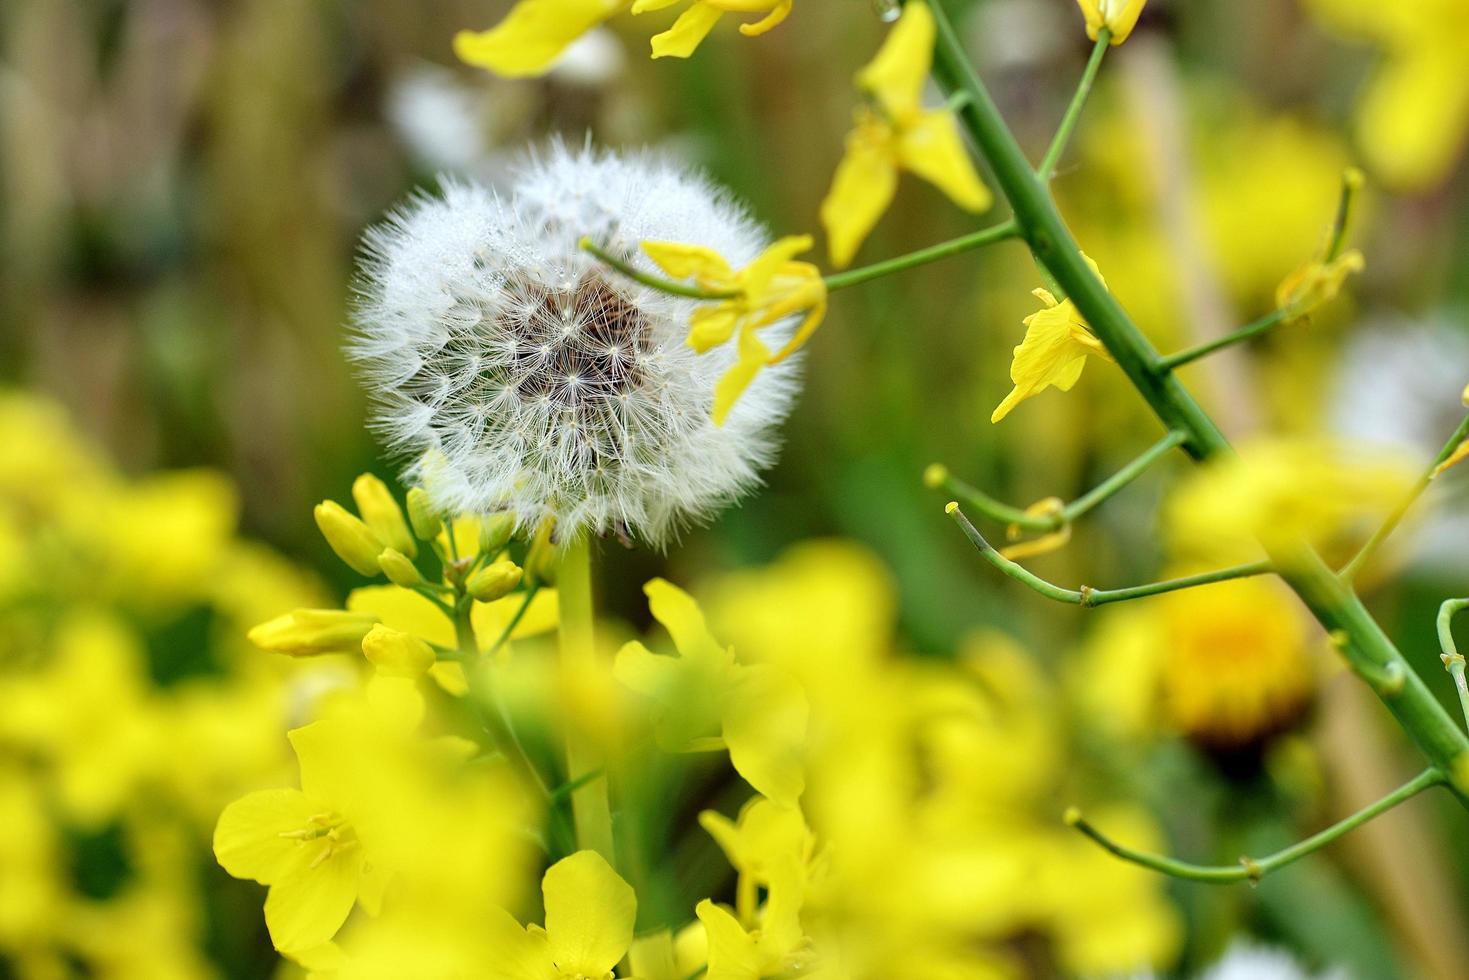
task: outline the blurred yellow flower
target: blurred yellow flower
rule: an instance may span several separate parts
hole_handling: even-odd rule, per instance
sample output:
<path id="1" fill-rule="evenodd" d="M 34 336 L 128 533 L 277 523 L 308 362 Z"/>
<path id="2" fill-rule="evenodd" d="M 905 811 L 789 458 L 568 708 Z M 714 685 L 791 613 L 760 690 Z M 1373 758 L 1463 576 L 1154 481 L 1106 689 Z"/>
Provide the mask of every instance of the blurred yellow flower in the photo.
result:
<path id="1" fill-rule="evenodd" d="M 732 407 L 763 366 L 777 363 L 799 349 L 822 322 L 827 308 L 827 290 L 819 270 L 812 263 L 793 261 L 794 256 L 811 248 L 811 236 L 788 236 L 777 241 L 747 266 L 735 273 L 723 257 L 706 247 L 667 242 L 642 242 L 643 251 L 665 272 L 678 279 L 692 279 L 705 290 L 736 293 L 733 297 L 699 309 L 692 315 L 688 345 L 701 354 L 728 341 L 738 328 L 740 358 L 716 386 L 713 416 L 715 423 L 722 425 Z M 772 356 L 755 332 L 803 311 L 804 316 L 790 340 Z"/>
<path id="2" fill-rule="evenodd" d="M 630 6 L 631 0 L 519 0 L 502 21 L 493 28 L 482 32 L 464 30 L 456 34 L 453 42 L 455 54 L 466 63 L 509 77 L 544 75 L 568 46 L 583 34 Z"/>
<path id="3" fill-rule="evenodd" d="M 904 168 L 935 185 L 966 211 L 981 212 L 989 206 L 993 197 L 981 181 L 964 146 L 952 112 L 947 108 L 924 110 L 921 99 L 931 66 L 935 34 L 933 15 L 921 0 L 906 3 L 902 15 L 873 61 L 857 74 L 856 83 L 866 102 L 856 113 L 856 126 L 847 137 L 845 154 L 835 173 L 831 188 L 819 208 L 833 264 L 840 268 L 848 265 L 895 195 L 899 170 Z"/>
<path id="4" fill-rule="evenodd" d="M 1087 33 L 1090 38 L 1095 41 L 1104 27 L 1110 31 L 1110 44 L 1115 46 L 1125 41 L 1132 31 L 1147 0 L 1077 0 L 1085 18 Z"/>
<path id="5" fill-rule="evenodd" d="M 1194 472 L 1169 501 L 1167 516 L 1172 545 L 1178 553 L 1210 561 L 1235 561 L 1258 555 L 1257 541 L 1269 550 L 1285 548 L 1302 539 L 1327 553 L 1328 558 L 1346 559 L 1348 548 L 1363 539 L 1403 498 L 1414 481 L 1413 467 L 1401 458 L 1322 439 L 1274 437 L 1240 444 L 1237 455 L 1216 459 Z"/>
<path id="6" fill-rule="evenodd" d="M 1091 332 L 1085 320 L 1070 299 L 1059 302 L 1047 289 L 1038 288 L 1032 292 L 1044 305 L 1043 309 L 1025 318 L 1026 334 L 1021 344 L 1015 348 L 1010 374 L 1014 387 L 992 413 L 991 422 L 997 423 L 1007 416 L 1020 402 L 1054 386 L 1063 391 L 1069 391 L 1079 379 L 1089 355 L 1112 360 L 1105 347 Z M 1087 262 L 1100 279 L 1100 271 L 1088 257 Z"/>
<path id="7" fill-rule="evenodd" d="M 546 871 L 542 883 L 546 927 L 522 927 L 507 911 L 493 909 L 488 924 L 489 939 L 497 959 L 488 975 L 501 980 L 551 980 L 555 978 L 607 978 L 632 945 L 637 905 L 635 891 L 595 851 L 581 850 L 559 861 Z"/>
<path id="8" fill-rule="evenodd" d="M 371 819 L 362 802 L 373 794 L 369 786 L 380 773 L 374 760 L 364 756 L 351 728 L 338 721 L 319 721 L 288 733 L 300 766 L 302 789 L 258 790 L 227 806 L 220 816 L 214 839 L 214 852 L 221 866 L 234 877 L 249 878 L 269 886 L 264 915 L 275 947 L 285 953 L 306 953 L 328 942 L 339 929 L 356 902 L 376 915 L 387 883 L 383 865 L 359 831 L 359 821 Z"/>
<path id="9" fill-rule="evenodd" d="M 1277 307 L 1286 313 L 1287 322 L 1307 317 L 1319 307 L 1334 299 L 1349 275 L 1360 273 L 1365 267 L 1365 260 L 1358 250 L 1352 249 L 1329 261 L 1314 259 L 1301 266 L 1280 283 L 1276 295 Z"/>
<path id="10" fill-rule="evenodd" d="M 652 57 L 657 58 L 668 56 L 685 58 L 691 55 L 726 12 L 765 13 L 764 18 L 740 25 L 740 32 L 747 36 L 758 36 L 772 29 L 786 19 L 793 7 L 793 0 L 696 0 L 680 16 L 669 30 L 654 36 L 652 40 Z M 635 0 L 632 10 L 634 14 L 667 8 L 684 0 Z"/>
<path id="11" fill-rule="evenodd" d="M 1365 3 L 1358 0 L 1311 0 L 1310 5 L 1325 22 L 1349 36 L 1366 38 L 1381 47 L 1382 56 L 1359 107 L 1355 127 L 1366 158 L 1383 182 L 1400 190 L 1422 190 L 1436 185 L 1447 176 L 1462 150 L 1469 127 L 1469 75 L 1463 68 L 1469 57 L 1469 25 L 1462 0 L 1419 0 L 1396 3 Z"/>
<path id="12" fill-rule="evenodd" d="M 784 671 L 768 665 L 745 666 L 736 663 L 732 650 L 724 648 L 710 635 L 699 607 L 688 594 L 660 578 L 644 585 L 653 617 L 667 629 L 679 654 L 675 657 L 655 655 L 638 641 L 627 642 L 617 654 L 613 673 L 623 684 L 659 703 L 655 728 L 661 744 L 673 751 L 706 751 L 727 748 L 734 769 L 762 794 L 785 805 L 794 805 L 804 787 L 801 753 L 807 730 L 808 704 L 800 685 Z"/>

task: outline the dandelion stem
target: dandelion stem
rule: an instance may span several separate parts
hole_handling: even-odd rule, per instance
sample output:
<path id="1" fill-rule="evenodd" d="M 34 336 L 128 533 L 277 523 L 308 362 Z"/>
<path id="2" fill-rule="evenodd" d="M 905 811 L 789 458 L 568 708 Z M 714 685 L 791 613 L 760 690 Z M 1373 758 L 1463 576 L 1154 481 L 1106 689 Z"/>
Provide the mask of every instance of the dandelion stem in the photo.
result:
<path id="1" fill-rule="evenodd" d="M 941 243 L 865 266 L 826 276 L 824 280 L 828 292 L 838 290 L 951 256 L 1016 237 L 1019 232 L 1015 223 L 1008 220 L 991 227 Z"/>
<path id="2" fill-rule="evenodd" d="M 1451 620 L 1457 613 L 1469 607 L 1469 598 L 1448 599 L 1441 605 L 1437 620 L 1437 629 L 1442 651 L 1442 660 L 1454 683 L 1467 724 L 1469 724 L 1469 682 L 1466 682 L 1466 658 L 1457 651 L 1451 628 Z"/>
<path id="3" fill-rule="evenodd" d="M 1112 854 L 1122 859 L 1177 878 L 1199 882 L 1219 884 L 1248 880 L 1253 882 L 1320 849 L 1354 829 L 1427 789 L 1447 782 L 1444 774 L 1435 768 L 1429 768 L 1391 793 L 1316 834 L 1266 857 L 1256 859 L 1242 857 L 1238 866 L 1209 866 L 1194 864 L 1137 850 L 1113 841 L 1087 822 L 1074 807 L 1065 814 L 1066 822 Z"/>
<path id="4" fill-rule="evenodd" d="M 1008 202 L 1033 256 L 1057 281 L 1143 399 L 1168 428 L 1188 434 L 1182 448 L 1199 461 L 1233 452 L 1219 428 L 1172 372 L 1162 369 L 1159 354 L 1085 261 L 1079 247 L 970 62 L 941 1 L 929 4 L 937 29 L 933 73 L 946 92 L 964 90 L 971 96 L 957 116 L 987 163 L 1000 193 Z M 1424 681 L 1406 666 L 1401 654 L 1362 603 L 1313 550 L 1289 549 L 1290 564 L 1279 563 L 1281 577 L 1303 600 L 1324 629 L 1345 634 L 1344 654 L 1353 662 L 1384 671 L 1391 662 L 1402 664 L 1405 681 L 1401 690 L 1382 700 L 1401 726 L 1439 770 L 1449 775 L 1449 784 L 1461 805 L 1469 809 L 1469 738 L 1449 716 Z"/>
<path id="5" fill-rule="evenodd" d="M 1038 179 L 1044 183 L 1051 180 L 1083 110 L 1111 40 L 1111 31 L 1104 26 L 1098 32 L 1095 45 L 1077 87 L 1043 159 L 1036 172 Z"/>
<path id="6" fill-rule="evenodd" d="M 1466 415 L 1445 444 L 1398 505 L 1356 554 L 1339 573 L 1344 582 L 1350 583 L 1400 524 L 1414 504 L 1436 476 L 1439 468 L 1469 435 L 1469 415 Z"/>
<path id="7" fill-rule="evenodd" d="M 1158 363 L 1161 370 L 1170 371 L 1220 350 L 1242 342 L 1264 333 L 1285 321 L 1287 317 L 1287 311 L 1283 309 L 1276 309 L 1249 324 L 1234 331 L 1206 342 L 1162 357 Z"/>
<path id="8" fill-rule="evenodd" d="M 994 499 L 971 485 L 952 476 L 945 467 L 936 464 L 925 473 L 925 481 L 931 488 L 942 489 L 951 496 L 963 498 L 964 502 L 990 519 L 1012 525 L 1022 530 L 1039 533 L 1055 531 L 1083 516 L 1127 486 L 1172 449 L 1179 447 L 1188 437 L 1177 431 L 1168 433 L 1097 486 L 1053 513 L 1042 514 L 1032 513 Z"/>
<path id="9" fill-rule="evenodd" d="M 956 503 L 952 502 L 945 508 L 986 560 L 1003 573 L 1046 597 L 1062 603 L 1090 607 L 1152 596 L 1239 578 L 1268 574 L 1274 571 L 1274 565 L 1268 561 L 1249 563 L 1189 576 L 1115 589 L 1101 590 L 1085 586 L 1078 590 L 1066 589 L 1049 582 L 998 552 L 971 523 Z"/>
<path id="10" fill-rule="evenodd" d="M 556 580 L 559 592 L 559 623 L 560 651 L 563 667 L 584 676 L 594 675 L 599 669 L 594 632 L 590 544 L 587 535 L 581 535 L 565 545 Z M 598 852 L 615 867 L 612 821 L 610 807 L 608 781 L 604 776 L 589 778 L 572 793 L 572 806 L 578 846 Z M 568 781 L 576 782 L 602 768 L 601 752 L 573 720 L 567 727 Z"/>
<path id="11" fill-rule="evenodd" d="M 661 292 L 698 300 L 723 300 L 740 296 L 739 290 L 711 290 L 685 284 L 646 273 L 624 260 L 601 248 L 585 235 L 579 242 L 580 248 L 628 278 Z"/>

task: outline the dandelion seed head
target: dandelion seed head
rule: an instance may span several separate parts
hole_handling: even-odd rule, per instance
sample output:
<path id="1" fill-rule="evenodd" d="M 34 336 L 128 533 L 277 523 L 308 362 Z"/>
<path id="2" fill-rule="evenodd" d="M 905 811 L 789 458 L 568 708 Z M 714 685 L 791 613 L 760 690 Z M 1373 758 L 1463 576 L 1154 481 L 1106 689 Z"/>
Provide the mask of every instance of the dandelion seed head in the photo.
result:
<path id="1" fill-rule="evenodd" d="M 367 233 L 351 351 L 374 402 L 373 424 L 391 450 L 409 460 L 404 478 L 422 485 L 446 512 L 512 510 L 527 529 L 553 517 L 562 534 L 631 530 L 655 546 L 750 490 L 776 454 L 775 428 L 788 413 L 797 387 L 797 366 L 789 361 L 762 371 L 720 428 L 709 419 L 715 383 L 735 362 L 734 343 L 699 356 L 684 343 L 695 302 L 644 287 L 601 265 L 578 247 L 582 235 L 654 272 L 638 249 L 644 240 L 677 240 L 711 247 L 740 268 L 768 246 L 768 236 L 724 191 L 656 157 L 569 150 L 558 145 L 527 163 L 504 196 L 476 185 L 445 181 L 440 194 L 416 196 Z M 794 321 L 761 332 L 778 347 L 789 337 Z"/>

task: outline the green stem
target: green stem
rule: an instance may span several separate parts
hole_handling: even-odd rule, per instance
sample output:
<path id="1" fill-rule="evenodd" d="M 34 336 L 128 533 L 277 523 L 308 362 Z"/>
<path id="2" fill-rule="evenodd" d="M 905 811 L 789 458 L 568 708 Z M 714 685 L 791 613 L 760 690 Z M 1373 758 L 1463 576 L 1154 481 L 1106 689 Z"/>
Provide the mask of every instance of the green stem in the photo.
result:
<path id="1" fill-rule="evenodd" d="M 1344 582 L 1352 582 L 1361 570 L 1397 528 L 1410 510 L 1435 477 L 1438 468 L 1469 435 L 1469 415 L 1466 415 L 1454 432 L 1399 504 L 1356 554 L 1339 573 Z"/>
<path id="2" fill-rule="evenodd" d="M 1266 857 L 1256 859 L 1241 857 L 1239 866 L 1207 866 L 1194 864 L 1133 849 L 1111 840 L 1082 818 L 1074 808 L 1066 813 L 1066 822 L 1115 856 L 1173 877 L 1199 882 L 1220 884 L 1248 880 L 1253 882 L 1320 849 L 1352 830 L 1429 788 L 1446 782 L 1446 777 L 1437 768 L 1429 768 L 1391 793 L 1311 837 Z"/>
<path id="3" fill-rule="evenodd" d="M 700 300 L 722 300 L 736 298 L 741 294 L 739 290 L 710 290 L 677 282 L 647 273 L 601 248 L 585 235 L 579 242 L 580 248 L 625 276 L 641 284 L 665 293 Z"/>
<path id="4" fill-rule="evenodd" d="M 1046 597 L 1062 603 L 1091 607 L 1140 598 L 1241 578 L 1272 573 L 1275 567 L 1268 561 L 1259 561 L 1184 577 L 1111 590 L 1101 590 L 1083 586 L 1078 590 L 1066 589 L 1049 582 L 999 553 L 972 524 L 955 503 L 951 503 L 945 508 L 986 560 L 1004 574 Z"/>
<path id="5" fill-rule="evenodd" d="M 829 292 L 845 288 L 951 256 L 1016 237 L 1019 230 L 1013 221 L 1006 221 L 985 229 L 909 253 L 861 267 L 825 276 L 824 282 Z"/>
<path id="6" fill-rule="evenodd" d="M 565 544 L 556 580 L 559 598 L 559 633 L 562 664 L 569 671 L 591 675 L 601 670 L 595 642 L 591 576 L 590 541 L 583 535 Z M 614 867 L 614 847 L 608 783 L 605 775 L 584 780 L 572 794 L 572 806 L 578 846 L 599 852 Z M 578 729 L 576 719 L 571 719 L 567 726 L 568 782 L 578 782 L 603 767 L 604 761 L 597 745 Z"/>
<path id="7" fill-rule="evenodd" d="M 540 581 L 533 581 L 527 588 L 524 598 L 494 643 L 486 652 L 486 657 L 493 657 L 508 641 L 516 628 L 526 614 L 542 585 Z"/>
<path id="8" fill-rule="evenodd" d="M 925 482 L 931 488 L 944 490 L 949 496 L 961 498 L 964 502 L 992 520 L 1013 525 L 1022 530 L 1040 533 L 1055 531 L 1086 514 L 1135 480 L 1158 460 L 1185 441 L 1186 436 L 1178 432 L 1170 432 L 1093 489 L 1067 504 L 1054 514 L 1033 514 L 997 500 L 969 484 L 952 476 L 945 467 L 935 463 L 925 474 Z"/>
<path id="9" fill-rule="evenodd" d="M 1214 422 L 1182 385 L 1174 372 L 1163 370 L 1157 352 L 1084 261 L 1079 248 L 970 63 L 940 1 L 929 5 L 938 26 L 934 70 L 939 83 L 950 91 L 965 90 L 971 97 L 958 116 L 989 164 L 1000 192 L 1009 202 L 1022 234 L 1036 259 L 1049 270 L 1142 397 L 1168 428 L 1188 435 L 1182 447 L 1199 461 L 1232 453 L 1231 447 Z M 1312 551 L 1289 554 L 1294 564 L 1282 575 L 1328 632 L 1338 630 L 1345 635 L 1344 653 L 1350 659 L 1359 658 L 1381 672 L 1390 661 L 1403 664 L 1407 679 L 1400 692 L 1383 701 L 1402 727 L 1437 768 L 1450 775 L 1456 798 L 1469 809 L 1469 737 L 1459 730 L 1425 684 L 1404 663 L 1400 653 L 1358 599 Z"/>
<path id="10" fill-rule="evenodd" d="M 1466 682 L 1466 658 L 1458 652 L 1452 633 L 1451 624 L 1452 617 L 1469 606 L 1469 598 L 1449 599 L 1441 605 L 1437 621 L 1437 629 L 1442 651 L 1442 660 L 1454 683 L 1467 724 L 1469 724 L 1469 682 Z"/>
<path id="11" fill-rule="evenodd" d="M 1340 194 L 1332 231 L 1324 257 L 1325 262 L 1330 263 L 1340 255 L 1349 226 L 1355 199 L 1364 182 L 1364 177 L 1361 171 L 1353 167 L 1347 169 L 1343 174 Z"/>
<path id="12" fill-rule="evenodd" d="M 1277 309 L 1239 329 L 1209 341 L 1160 358 L 1159 364 L 1162 369 L 1170 371 L 1222 349 L 1242 342 L 1264 333 L 1285 321 L 1287 316 L 1287 310 Z"/>
<path id="13" fill-rule="evenodd" d="M 1111 40 L 1111 31 L 1104 27 L 1098 33 L 1096 42 L 1075 92 L 1063 116 L 1062 120 L 1044 157 L 1036 172 L 1039 180 L 1049 182 L 1053 176 L 1087 100 Z"/>

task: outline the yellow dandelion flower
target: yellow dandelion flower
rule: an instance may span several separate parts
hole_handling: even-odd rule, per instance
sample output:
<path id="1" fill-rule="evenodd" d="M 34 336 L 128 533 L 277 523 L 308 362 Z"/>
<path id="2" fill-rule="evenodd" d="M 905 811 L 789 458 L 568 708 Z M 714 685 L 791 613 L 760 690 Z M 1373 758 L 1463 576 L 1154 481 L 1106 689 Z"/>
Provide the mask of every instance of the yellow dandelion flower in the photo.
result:
<path id="1" fill-rule="evenodd" d="M 840 268 L 848 265 L 895 195 L 899 170 L 907 170 L 935 185 L 960 207 L 974 213 L 988 208 L 993 196 L 982 183 L 964 147 L 952 112 L 947 109 L 924 109 L 920 98 L 931 68 L 936 28 L 932 13 L 921 0 L 908 3 L 874 60 L 858 73 L 856 83 L 866 102 L 856 113 L 856 125 L 847 138 L 846 150 L 820 211 L 833 264 Z"/>
<path id="2" fill-rule="evenodd" d="M 740 395 L 764 366 L 780 362 L 802 346 L 823 320 L 827 309 L 827 289 L 816 265 L 792 260 L 794 256 L 812 248 L 811 236 L 783 237 L 737 273 L 721 255 L 705 247 L 669 242 L 642 242 L 643 251 L 665 272 L 678 279 L 691 279 L 708 291 L 734 293 L 730 298 L 695 311 L 690 323 L 689 346 L 701 354 L 725 342 L 739 330 L 739 360 L 718 383 L 713 410 L 715 424 L 722 424 Z M 802 311 L 805 315 L 788 342 L 773 356 L 755 332 Z"/>
<path id="3" fill-rule="evenodd" d="M 1023 320 L 1027 330 L 1022 343 L 1015 348 L 1010 374 L 1014 387 L 992 413 L 991 422 L 997 423 L 1007 416 L 1020 402 L 1052 386 L 1068 392 L 1080 378 L 1088 355 L 1112 360 L 1104 345 L 1091 333 L 1085 320 L 1070 299 L 1058 302 L 1052 293 L 1041 287 L 1032 293 L 1044 303 L 1044 308 Z M 1087 262 L 1101 278 L 1097 265 L 1087 257 Z"/>

